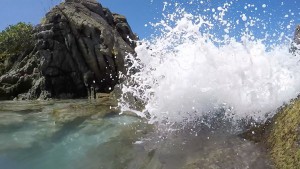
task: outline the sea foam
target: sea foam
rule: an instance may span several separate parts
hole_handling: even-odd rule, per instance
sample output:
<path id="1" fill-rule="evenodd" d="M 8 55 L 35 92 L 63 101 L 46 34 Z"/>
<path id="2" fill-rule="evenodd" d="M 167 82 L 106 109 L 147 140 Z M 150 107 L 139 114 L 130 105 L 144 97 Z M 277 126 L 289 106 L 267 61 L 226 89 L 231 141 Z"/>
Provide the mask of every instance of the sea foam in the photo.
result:
<path id="1" fill-rule="evenodd" d="M 248 19 L 245 15 L 241 15 L 241 22 L 245 20 L 244 31 L 238 36 L 225 33 L 235 29 L 236 20 L 226 21 L 224 17 L 230 4 L 210 11 L 214 11 L 211 17 L 189 13 L 177 3 L 174 3 L 175 12 L 166 14 L 161 21 L 151 24 L 159 33 L 151 38 L 139 41 L 135 50 L 137 55 L 129 55 L 128 59 L 132 60 L 130 70 L 139 70 L 134 74 L 127 74 L 131 77 L 122 85 L 124 96 L 133 95 L 136 100 L 140 100 L 145 103 L 145 110 L 136 112 L 141 116 L 148 114 L 151 119 L 150 122 L 160 122 L 164 121 L 179 122 L 188 119 L 192 120 L 212 113 L 220 109 L 225 110 L 225 114 L 235 119 L 250 118 L 258 120 L 264 120 L 267 113 L 273 114 L 277 108 L 288 102 L 300 93 L 300 71 L 299 56 L 289 53 L 290 41 L 288 40 L 276 45 L 266 42 L 267 32 L 265 37 L 257 38 L 251 30 L 251 26 L 260 25 L 259 18 Z M 130 104 L 123 97 L 120 103 L 123 110 L 131 109 Z M 224 30 L 216 34 L 216 25 Z M 168 6 L 166 2 L 164 8 Z"/>

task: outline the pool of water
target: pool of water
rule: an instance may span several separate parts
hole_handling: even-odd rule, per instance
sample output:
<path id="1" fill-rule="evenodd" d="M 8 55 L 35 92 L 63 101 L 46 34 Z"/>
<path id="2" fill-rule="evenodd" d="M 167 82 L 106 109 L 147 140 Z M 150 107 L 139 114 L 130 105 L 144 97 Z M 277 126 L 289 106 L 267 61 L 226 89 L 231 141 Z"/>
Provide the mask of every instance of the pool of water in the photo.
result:
<path id="1" fill-rule="evenodd" d="M 230 169 L 234 168 L 241 169 L 247 168 L 260 169 L 272 168 L 264 149 L 258 145 L 240 138 L 222 126 L 213 128 L 201 124 L 176 128 L 154 125 L 132 114 L 126 113 L 119 115 L 113 104 L 86 100 L 74 100 L 56 101 L 6 101 L 0 102 L 0 169 L 7 169 L 127 169 L 194 169 L 198 168 L 225 169 Z"/>

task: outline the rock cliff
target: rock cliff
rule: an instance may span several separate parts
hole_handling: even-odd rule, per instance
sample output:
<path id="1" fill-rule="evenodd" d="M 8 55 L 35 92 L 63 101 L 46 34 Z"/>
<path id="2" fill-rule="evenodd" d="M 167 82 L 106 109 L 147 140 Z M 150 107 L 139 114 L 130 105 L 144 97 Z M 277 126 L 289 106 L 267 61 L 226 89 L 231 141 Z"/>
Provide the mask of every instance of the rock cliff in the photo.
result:
<path id="1" fill-rule="evenodd" d="M 55 98 L 78 98 L 88 96 L 87 87 L 92 86 L 100 92 L 110 92 L 119 81 L 119 72 L 126 72 L 125 61 L 125 56 L 129 53 L 134 53 L 135 41 L 137 38 L 133 33 L 124 16 L 113 13 L 108 9 L 103 7 L 95 0 L 68 0 L 60 4 L 47 13 L 41 24 L 36 26 L 34 31 L 35 45 L 30 51 L 16 57 L 10 70 L 0 77 L 0 99 L 11 99 L 17 97 L 20 99 Z"/>

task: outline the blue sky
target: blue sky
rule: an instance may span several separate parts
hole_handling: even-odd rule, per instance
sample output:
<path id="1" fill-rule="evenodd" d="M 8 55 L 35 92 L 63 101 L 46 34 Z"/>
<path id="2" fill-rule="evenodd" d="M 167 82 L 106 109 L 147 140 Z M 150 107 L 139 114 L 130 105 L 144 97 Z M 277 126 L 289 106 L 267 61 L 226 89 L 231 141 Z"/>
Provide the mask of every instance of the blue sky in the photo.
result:
<path id="1" fill-rule="evenodd" d="M 233 24 L 237 20 L 243 22 L 240 15 L 244 14 L 248 17 L 259 17 L 266 25 L 266 30 L 262 30 L 262 25 L 252 27 L 257 36 L 261 36 L 267 32 L 270 34 L 274 34 L 279 35 L 282 29 L 286 35 L 292 35 L 296 24 L 300 24 L 300 0 L 294 0 L 233 0 L 233 5 L 229 8 L 229 12 L 225 16 L 228 20 L 232 20 Z M 160 19 L 162 15 L 161 15 L 164 4 L 162 0 L 100 0 L 103 6 L 108 7 L 113 12 L 119 13 L 126 16 L 134 32 L 135 32 L 142 38 L 148 38 L 154 31 L 149 27 L 144 26 L 149 22 L 154 22 Z M 0 13 L 0 30 L 2 30 L 10 24 L 14 24 L 21 21 L 35 24 L 39 23 L 41 19 L 49 9 L 60 2 L 62 0 L 1 0 L 0 3 L 1 8 Z M 202 0 L 202 4 L 199 0 L 176 0 L 184 5 L 181 5 L 189 12 L 196 14 L 201 14 L 210 17 L 212 16 L 211 8 L 217 10 L 218 7 L 229 1 L 219 0 Z M 240 33 L 243 28 L 243 24 L 239 24 L 236 29 L 230 32 L 232 35 Z M 221 34 L 223 33 L 221 27 L 216 27 L 216 31 Z M 167 12 L 173 12 L 171 7 L 167 8 Z M 168 0 L 168 2 L 175 2 L 175 0 Z M 193 1 L 193 4 L 189 4 L 189 2 Z M 210 9 L 210 11 L 205 9 Z"/>

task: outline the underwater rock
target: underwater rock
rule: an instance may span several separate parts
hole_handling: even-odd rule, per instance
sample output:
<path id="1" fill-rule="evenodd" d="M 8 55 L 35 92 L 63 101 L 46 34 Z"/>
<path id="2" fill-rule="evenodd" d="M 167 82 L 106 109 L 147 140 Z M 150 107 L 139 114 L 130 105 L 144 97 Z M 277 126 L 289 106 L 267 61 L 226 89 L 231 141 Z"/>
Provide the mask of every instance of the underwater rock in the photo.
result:
<path id="1" fill-rule="evenodd" d="M 84 76 L 90 72 L 94 74 L 91 81 L 93 81 L 98 92 L 111 92 L 116 84 L 120 82 L 119 75 L 120 72 L 125 73 L 126 70 L 124 57 L 129 53 L 134 53 L 135 42 L 131 41 L 137 39 L 127 22 L 126 18 L 120 15 L 111 13 L 108 9 L 104 8 L 95 0 L 68 0 L 53 8 L 46 16 L 42 23 L 35 28 L 34 35 L 36 42 L 34 49 L 29 54 L 19 57 L 10 70 L 0 77 L 0 100 L 16 98 L 21 99 L 28 99 L 65 98 L 80 98 L 88 95 L 86 82 Z"/>
<path id="2" fill-rule="evenodd" d="M 191 159 L 189 159 L 186 165 L 181 169 L 194 169 L 198 168 L 213 169 L 221 169 L 242 168 L 247 168 L 245 167 L 256 169 L 273 169 L 269 161 L 266 161 L 264 155 L 257 152 L 255 152 L 256 146 L 248 142 L 238 141 L 236 139 L 234 143 L 227 143 L 235 146 L 229 147 L 221 147 L 206 154 L 197 155 Z"/>
<path id="3" fill-rule="evenodd" d="M 19 126 L 23 124 L 24 120 L 24 117 L 22 115 L 15 113 L 7 113 L 1 112 L 0 115 L 0 124 L 1 130 L 3 133 L 3 129 L 6 128 L 14 128 Z"/>
<path id="4" fill-rule="evenodd" d="M 81 168 L 97 169 L 102 168 L 111 168 L 115 169 L 120 168 L 136 168 L 151 169 L 158 168 L 158 162 L 153 156 L 153 152 L 149 152 L 145 150 L 143 146 L 138 144 L 133 144 L 148 133 L 153 131 L 153 126 L 150 124 L 140 122 L 139 118 L 133 118 L 126 123 L 118 123 L 106 122 L 100 126 L 94 127 L 95 132 L 99 133 L 110 133 L 106 135 L 103 134 L 103 143 L 96 146 L 87 151 L 87 153 L 76 166 L 78 166 L 78 169 Z M 91 132 L 90 129 L 83 128 L 84 132 Z M 110 138 L 105 139 L 108 135 Z M 96 123 L 94 123 L 99 125 L 99 121 Z M 85 126 L 90 128 L 90 125 Z M 116 130 L 110 130 L 114 128 Z"/>
<path id="5" fill-rule="evenodd" d="M 115 99 L 110 95 L 106 96 L 108 97 L 103 97 L 98 99 L 96 103 L 90 103 L 92 104 L 87 103 L 81 104 L 72 104 L 62 108 L 54 109 L 51 115 L 53 119 L 57 125 L 63 125 L 74 121 L 78 121 L 82 120 L 82 122 L 86 120 L 84 119 L 91 118 L 93 119 L 98 118 L 96 119 L 101 118 L 111 115 L 120 113 L 118 112 L 120 111 L 116 108 L 117 104 Z"/>

